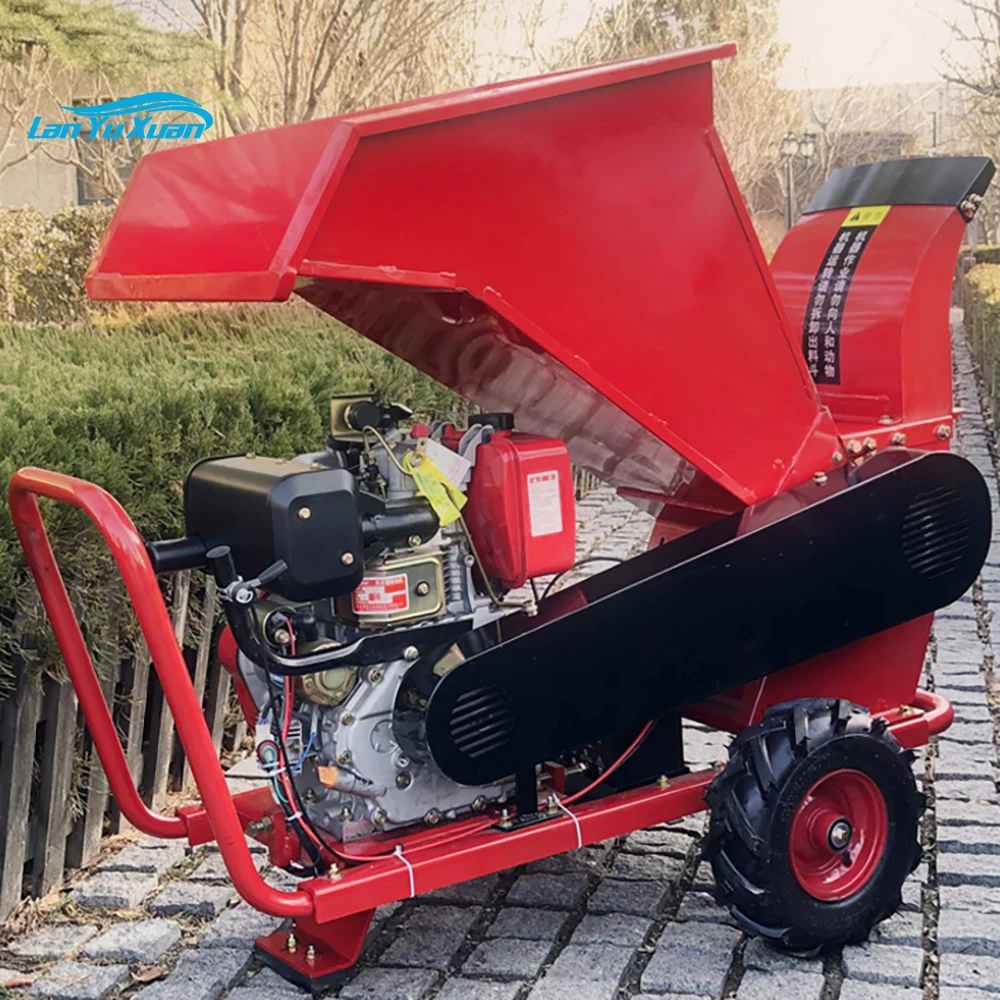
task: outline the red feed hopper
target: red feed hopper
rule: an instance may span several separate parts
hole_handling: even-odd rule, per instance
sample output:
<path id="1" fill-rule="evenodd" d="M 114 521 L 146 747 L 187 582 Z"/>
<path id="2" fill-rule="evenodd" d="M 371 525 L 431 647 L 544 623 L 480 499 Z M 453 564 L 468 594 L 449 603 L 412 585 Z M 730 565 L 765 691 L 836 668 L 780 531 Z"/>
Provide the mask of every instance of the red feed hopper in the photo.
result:
<path id="1" fill-rule="evenodd" d="M 520 429 L 566 439 L 574 459 L 616 485 L 728 509 L 772 495 L 826 467 L 837 445 L 834 423 L 822 409 L 713 126 L 711 60 L 733 55 L 734 45 L 722 46 L 509 83 L 152 154 L 141 159 L 86 282 L 94 299 L 277 301 L 296 292 L 488 410 L 514 411 Z"/>

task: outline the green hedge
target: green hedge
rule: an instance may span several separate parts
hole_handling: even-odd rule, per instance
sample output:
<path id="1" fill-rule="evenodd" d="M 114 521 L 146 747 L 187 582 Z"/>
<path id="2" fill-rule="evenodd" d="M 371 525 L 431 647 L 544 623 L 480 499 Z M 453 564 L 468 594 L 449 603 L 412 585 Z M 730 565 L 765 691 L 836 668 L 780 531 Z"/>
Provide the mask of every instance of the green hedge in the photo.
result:
<path id="1" fill-rule="evenodd" d="M 965 333 L 979 368 L 983 387 L 992 409 L 995 421 L 998 416 L 998 393 L 1000 386 L 1000 263 L 979 263 L 970 270 L 965 278 L 962 298 Z"/>
<path id="2" fill-rule="evenodd" d="M 977 264 L 1000 264 L 1000 246 L 979 246 L 974 253 L 974 257 Z"/>
<path id="3" fill-rule="evenodd" d="M 318 311 L 299 303 L 255 308 L 188 311 L 160 309 L 140 317 L 116 315 L 68 327 L 0 324 L 0 483 L 23 465 L 45 466 L 97 482 L 120 500 L 146 538 L 169 537 L 182 533 L 181 486 L 186 469 L 199 457 L 248 451 L 286 456 L 323 446 L 331 394 L 373 390 L 383 397 L 405 402 L 421 414 L 456 414 L 462 404 L 450 391 Z M 70 590 L 94 647 L 128 638 L 131 621 L 113 610 L 118 590 L 102 544 L 74 510 L 46 505 L 45 516 Z M 25 656 L 36 669 L 55 670 L 59 662 L 42 615 L 4 502 L 0 530 L 0 686 L 10 674 L 11 656 Z"/>

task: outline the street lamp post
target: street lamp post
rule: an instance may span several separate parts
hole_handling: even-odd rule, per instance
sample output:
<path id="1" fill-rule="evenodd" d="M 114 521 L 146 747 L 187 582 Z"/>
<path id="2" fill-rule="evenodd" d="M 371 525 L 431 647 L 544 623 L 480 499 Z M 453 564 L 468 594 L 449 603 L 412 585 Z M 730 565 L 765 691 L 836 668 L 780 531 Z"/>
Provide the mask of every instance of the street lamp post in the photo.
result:
<path id="1" fill-rule="evenodd" d="M 780 156 L 784 166 L 785 174 L 786 206 L 786 231 L 792 227 L 794 220 L 795 199 L 794 192 L 794 168 L 796 158 L 807 162 L 815 155 L 816 147 L 814 134 L 804 131 L 801 136 L 796 136 L 790 127 L 780 146 Z"/>

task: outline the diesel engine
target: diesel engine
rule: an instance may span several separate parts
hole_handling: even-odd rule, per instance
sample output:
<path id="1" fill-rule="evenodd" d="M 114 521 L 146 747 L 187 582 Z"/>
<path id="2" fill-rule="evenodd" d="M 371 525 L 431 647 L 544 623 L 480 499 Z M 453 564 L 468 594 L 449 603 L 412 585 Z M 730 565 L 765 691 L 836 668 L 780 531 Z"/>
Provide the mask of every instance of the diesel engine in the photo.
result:
<path id="1" fill-rule="evenodd" d="M 327 449 L 288 460 L 248 454 L 204 460 L 191 469 L 183 491 L 187 537 L 149 546 L 155 569 L 166 570 L 200 562 L 213 570 L 237 649 L 237 674 L 257 710 L 256 755 L 291 823 L 347 841 L 414 824 L 433 825 L 506 802 L 513 793 L 513 778 L 472 786 L 453 782 L 437 767 L 420 730 L 430 688 L 461 656 L 454 645 L 461 636 L 517 610 L 533 614 L 533 601 L 506 597 L 532 578 L 571 569 L 576 551 L 571 464 L 564 442 L 517 432 L 510 413 L 480 414 L 463 430 L 448 422 L 418 423 L 405 407 L 356 396 L 333 400 Z M 496 722 L 473 706 L 464 719 L 469 749 L 489 744 Z M 421 659 L 433 652 L 431 677 L 406 677 Z"/>

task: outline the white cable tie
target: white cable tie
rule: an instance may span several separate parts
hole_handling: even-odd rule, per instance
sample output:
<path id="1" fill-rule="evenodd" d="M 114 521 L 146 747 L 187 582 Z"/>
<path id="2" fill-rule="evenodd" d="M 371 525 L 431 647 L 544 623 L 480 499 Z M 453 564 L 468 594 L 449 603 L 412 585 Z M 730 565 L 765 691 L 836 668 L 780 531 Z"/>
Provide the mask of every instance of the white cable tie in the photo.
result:
<path id="1" fill-rule="evenodd" d="M 577 836 L 577 849 L 584 847 L 583 842 L 582 831 L 579 820 L 569 808 L 565 806 L 555 795 L 554 799 L 558 808 L 568 815 L 574 823 Z"/>
<path id="2" fill-rule="evenodd" d="M 412 865 L 404 855 L 402 845 L 397 843 L 394 853 L 405 866 L 407 869 L 409 877 L 409 898 L 414 898 L 416 894 L 415 891 L 415 885 L 414 870 Z"/>
<path id="3" fill-rule="evenodd" d="M 302 818 L 302 811 L 297 811 L 291 814 L 287 818 L 287 822 L 290 823 Z"/>

